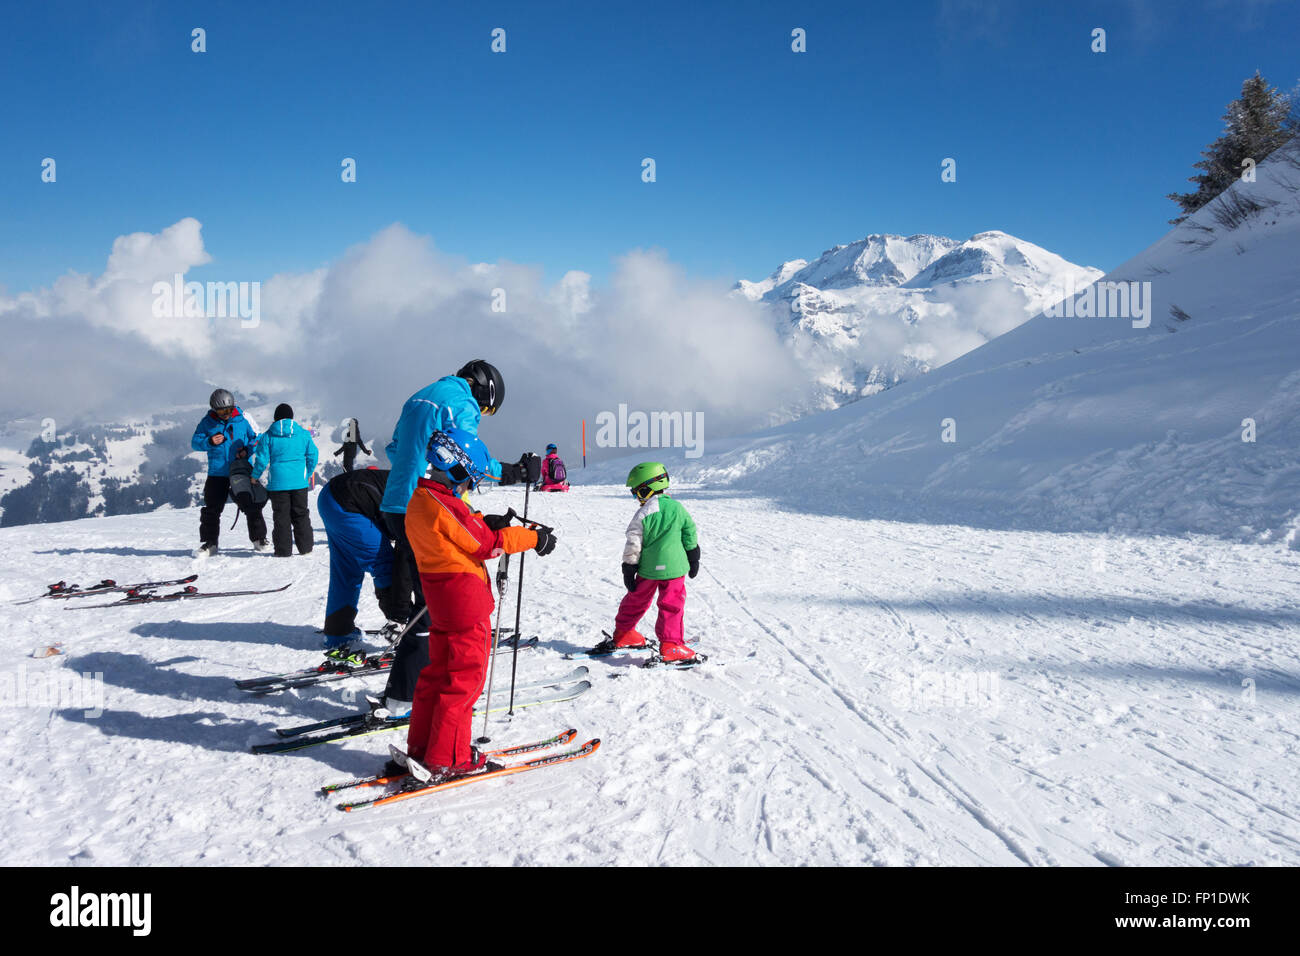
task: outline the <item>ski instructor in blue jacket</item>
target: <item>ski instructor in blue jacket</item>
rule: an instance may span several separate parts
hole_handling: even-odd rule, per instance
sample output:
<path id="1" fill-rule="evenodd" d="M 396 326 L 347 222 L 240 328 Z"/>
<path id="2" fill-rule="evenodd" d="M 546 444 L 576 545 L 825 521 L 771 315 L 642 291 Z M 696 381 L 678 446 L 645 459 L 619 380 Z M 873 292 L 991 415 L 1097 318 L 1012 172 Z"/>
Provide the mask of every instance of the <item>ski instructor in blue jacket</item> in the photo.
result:
<path id="1" fill-rule="evenodd" d="M 200 513 L 200 545 L 195 556 L 205 558 L 217 553 L 221 516 L 230 491 L 230 465 L 236 449 L 253 445 L 257 438 L 256 425 L 236 406 L 232 393 L 223 388 L 217 388 L 210 396 L 210 410 L 199 422 L 192 437 L 191 446 L 194 451 L 206 452 L 208 460 L 208 474 L 203 491 L 204 504 Z M 250 537 L 254 526 L 250 521 Z"/>
<path id="2" fill-rule="evenodd" d="M 423 611 L 424 600 L 415 559 L 405 531 L 406 508 L 427 465 L 426 452 L 432 433 L 456 427 L 476 436 L 482 415 L 495 415 L 504 401 L 504 379 L 496 367 L 479 358 L 466 364 L 454 375 L 445 376 L 411 396 L 404 405 L 390 443 L 384 449 L 392 467 L 381 504 L 386 529 L 395 543 L 392 591 L 394 602 L 406 606 L 405 622 Z M 413 678 L 427 662 L 427 640 L 414 638 L 417 631 L 427 631 L 427 626 L 410 629 L 398 647 L 389 684 L 390 694 L 408 706 L 414 695 Z M 520 483 L 540 475 L 540 459 L 525 452 L 518 463 L 503 463 L 490 458 L 486 468 L 488 475 L 504 484 Z M 393 680 L 398 675 L 412 675 L 412 680 Z M 406 661 L 413 654 L 424 661 Z"/>

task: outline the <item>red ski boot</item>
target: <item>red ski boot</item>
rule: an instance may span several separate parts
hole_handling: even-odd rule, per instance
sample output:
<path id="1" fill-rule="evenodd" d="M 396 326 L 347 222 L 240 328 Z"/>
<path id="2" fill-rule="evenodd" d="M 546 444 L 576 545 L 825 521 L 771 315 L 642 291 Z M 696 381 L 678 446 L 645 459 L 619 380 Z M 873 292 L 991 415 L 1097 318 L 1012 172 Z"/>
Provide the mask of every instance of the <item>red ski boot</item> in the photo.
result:
<path id="1" fill-rule="evenodd" d="M 697 655 L 694 650 L 684 644 L 670 643 L 660 643 L 660 656 L 665 663 L 673 664 L 695 660 Z"/>
<path id="2" fill-rule="evenodd" d="M 613 635 L 612 644 L 613 649 L 620 650 L 634 648 L 641 648 L 647 646 L 646 638 L 633 628 L 622 632 L 617 632 Z"/>

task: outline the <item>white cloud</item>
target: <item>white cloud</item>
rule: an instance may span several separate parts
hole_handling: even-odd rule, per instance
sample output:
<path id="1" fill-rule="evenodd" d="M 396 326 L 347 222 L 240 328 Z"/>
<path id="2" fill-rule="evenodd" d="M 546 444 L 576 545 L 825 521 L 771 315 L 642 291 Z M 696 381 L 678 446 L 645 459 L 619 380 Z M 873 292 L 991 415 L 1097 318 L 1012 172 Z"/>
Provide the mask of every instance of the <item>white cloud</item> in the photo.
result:
<path id="1" fill-rule="evenodd" d="M 501 458 L 556 440 L 572 449 L 582 420 L 623 403 L 642 410 L 704 411 L 709 438 L 768 423 L 768 410 L 789 404 L 802 387 L 802 376 L 760 307 L 728 296 L 724 287 L 691 279 L 660 252 L 633 251 L 620 259 L 608 287 L 593 288 L 589 274 L 573 270 L 549 287 L 538 267 L 505 262 L 473 264 L 438 251 L 431 240 L 397 223 L 345 251 L 335 263 L 307 274 L 277 274 L 263 283 L 260 325 L 243 329 L 238 320 L 160 319 L 153 317 L 151 284 L 209 261 L 197 220 L 185 219 L 155 235 L 139 233 L 117 239 L 102 276 L 68 274 L 49 288 L 0 300 L 0 333 L 23 344 L 0 359 L 4 380 L 0 406 L 6 413 L 114 419 L 182 403 L 203 402 L 213 383 L 319 409 L 328 421 L 357 415 L 367 440 L 383 445 L 407 396 L 476 356 L 497 363 L 507 380 L 503 413 L 484 424 L 483 437 Z M 492 311 L 494 290 L 505 290 L 506 312 Z"/>

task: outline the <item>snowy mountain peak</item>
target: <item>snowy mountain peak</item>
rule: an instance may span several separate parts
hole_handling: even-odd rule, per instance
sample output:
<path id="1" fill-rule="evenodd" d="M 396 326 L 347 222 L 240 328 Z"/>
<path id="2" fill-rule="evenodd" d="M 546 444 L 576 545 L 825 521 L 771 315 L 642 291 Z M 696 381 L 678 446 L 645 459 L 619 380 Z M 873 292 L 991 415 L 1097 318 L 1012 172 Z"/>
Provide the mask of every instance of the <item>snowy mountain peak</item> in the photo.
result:
<path id="1" fill-rule="evenodd" d="M 961 241 L 941 236 L 876 234 L 826 250 L 812 263 L 791 259 L 761 282 L 739 281 L 734 294 L 771 305 L 775 324 L 818 387 L 817 407 L 833 407 L 879 391 L 926 372 L 1007 331 L 1063 297 L 1065 287 L 1082 288 L 1101 275 L 1099 270 L 1079 267 L 1042 248 L 999 230 L 986 230 Z"/>
<path id="2" fill-rule="evenodd" d="M 993 230 L 979 233 L 957 245 L 910 280 L 907 285 L 918 288 L 987 277 L 1004 277 L 1022 286 L 1042 286 L 1045 281 L 1077 269 L 1073 264 L 1038 246 L 1001 231 Z"/>
<path id="3" fill-rule="evenodd" d="M 872 234 L 860 240 L 828 250 L 815 261 L 792 275 L 791 279 L 822 289 L 848 288 L 865 284 L 885 286 L 902 285 L 956 244 L 952 239 L 927 235 L 901 236 L 890 234 Z"/>

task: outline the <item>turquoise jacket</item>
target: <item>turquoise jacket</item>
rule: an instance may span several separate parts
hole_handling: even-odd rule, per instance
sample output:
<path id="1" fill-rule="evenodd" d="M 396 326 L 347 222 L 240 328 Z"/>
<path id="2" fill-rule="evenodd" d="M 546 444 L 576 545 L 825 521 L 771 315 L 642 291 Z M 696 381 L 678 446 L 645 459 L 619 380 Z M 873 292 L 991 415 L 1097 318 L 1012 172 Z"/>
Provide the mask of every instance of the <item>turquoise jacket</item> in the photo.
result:
<path id="1" fill-rule="evenodd" d="M 477 436 L 481 412 L 466 380 L 453 375 L 440 379 L 411 396 L 404 405 L 392 439 L 385 450 L 391 469 L 381 506 L 382 511 L 390 513 L 406 513 L 408 503 L 427 467 L 426 452 L 432 432 L 456 427 Z M 487 469 L 490 478 L 499 479 L 501 475 L 500 462 L 490 458 Z"/>
<path id="2" fill-rule="evenodd" d="M 284 491 L 308 488 L 310 476 L 318 463 L 319 452 L 309 430 L 301 424 L 286 418 L 277 421 L 259 437 L 251 455 L 252 478 L 257 480 L 269 465 L 270 472 L 266 486 L 269 491 Z"/>

